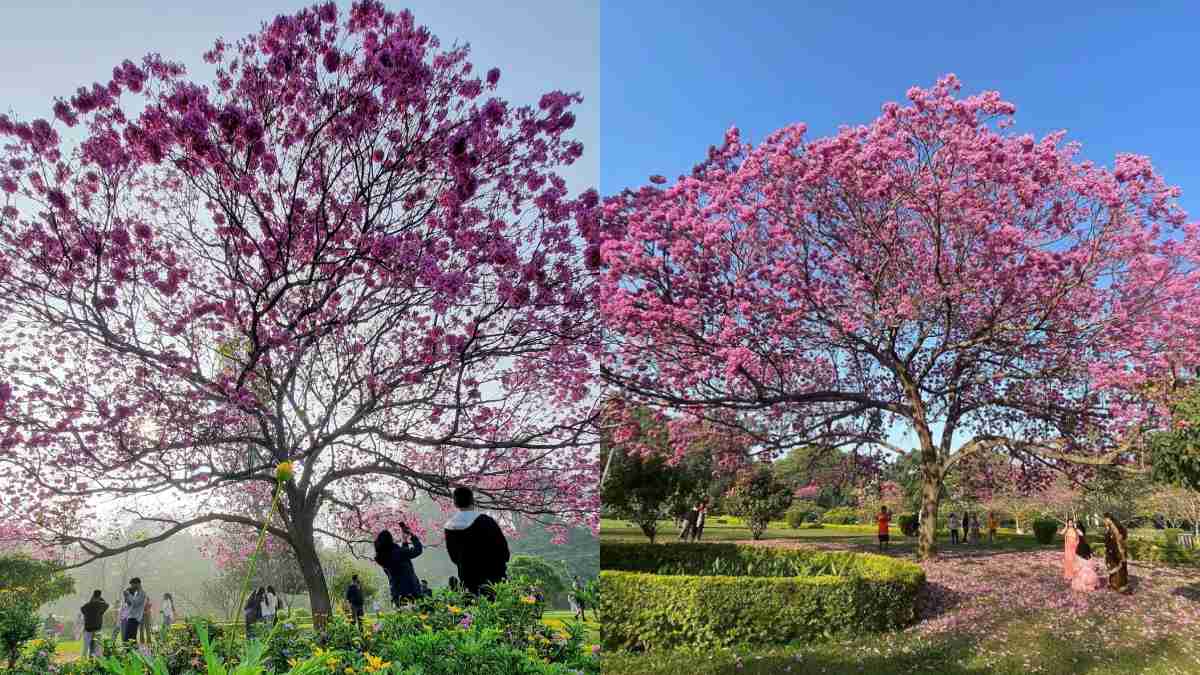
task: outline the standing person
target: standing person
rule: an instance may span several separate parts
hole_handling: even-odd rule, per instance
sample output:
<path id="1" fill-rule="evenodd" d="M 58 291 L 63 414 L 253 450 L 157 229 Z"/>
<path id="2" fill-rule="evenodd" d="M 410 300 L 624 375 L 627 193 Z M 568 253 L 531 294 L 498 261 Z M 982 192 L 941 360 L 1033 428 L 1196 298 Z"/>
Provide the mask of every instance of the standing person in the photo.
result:
<path id="1" fill-rule="evenodd" d="M 1103 516 L 1105 528 L 1105 546 L 1106 552 L 1105 559 L 1107 571 L 1109 589 L 1128 594 L 1129 589 L 1128 580 L 1128 569 L 1127 530 L 1111 513 L 1105 512 Z"/>
<path id="2" fill-rule="evenodd" d="M 485 585 L 500 582 L 506 578 L 510 554 L 507 542 L 500 527 L 492 517 L 474 510 L 474 499 L 472 491 L 466 487 L 457 487 L 453 493 L 454 502 L 459 511 L 445 526 L 446 551 L 457 567 L 459 580 L 467 591 L 477 595 Z"/>
<path id="3" fill-rule="evenodd" d="M 123 592 L 123 599 L 128 608 L 126 613 L 126 617 L 123 623 L 123 633 L 122 637 L 125 642 L 137 640 L 139 627 L 143 620 L 147 597 L 141 585 L 141 578 L 135 577 L 130 580 L 130 587 Z"/>
<path id="4" fill-rule="evenodd" d="M 889 542 L 890 536 L 889 530 L 891 517 L 886 505 L 882 505 L 877 516 L 877 529 L 880 552 L 883 552 Z"/>
<path id="5" fill-rule="evenodd" d="M 961 540 L 964 545 L 968 543 L 969 519 L 968 512 L 964 512 L 962 516 L 962 540 Z"/>
<path id="6" fill-rule="evenodd" d="M 346 601 L 350 607 L 354 623 L 361 631 L 362 625 L 362 619 L 364 612 L 364 604 L 365 602 L 358 575 L 354 574 L 348 587 L 345 594 Z"/>
<path id="7" fill-rule="evenodd" d="M 694 537 L 695 530 L 699 519 L 700 505 L 699 503 L 687 512 L 684 517 L 684 524 L 680 536 L 680 541 L 687 541 Z"/>
<path id="8" fill-rule="evenodd" d="M 397 545 L 389 530 L 381 530 L 374 543 L 375 551 L 375 562 L 383 568 L 389 580 L 390 595 L 394 606 L 399 607 L 403 601 L 415 599 L 421 596 L 421 588 L 411 560 L 421 555 L 423 547 L 418 537 L 409 530 L 407 524 L 401 522 L 400 527 L 403 534 L 403 545 Z"/>
<path id="9" fill-rule="evenodd" d="M 994 511 L 989 511 L 987 518 L 987 525 L 989 541 L 989 545 L 993 545 L 998 528 L 999 523 Z"/>
<path id="10" fill-rule="evenodd" d="M 448 586 L 449 590 L 456 592 L 460 591 L 461 585 L 457 577 L 451 576 L 448 581 Z"/>
<path id="11" fill-rule="evenodd" d="M 171 625 L 174 621 L 176 613 L 171 593 L 164 593 L 160 606 L 161 627 L 160 634 L 160 641 L 165 641 Z"/>
<path id="12" fill-rule="evenodd" d="M 429 586 L 426 579 L 420 579 L 421 597 L 432 597 L 432 591 Z"/>
<path id="13" fill-rule="evenodd" d="M 128 617 L 128 604 L 125 598 L 124 592 L 122 592 L 122 599 L 113 628 L 112 638 L 114 641 L 124 634 L 123 633 L 125 622 Z"/>
<path id="14" fill-rule="evenodd" d="M 277 614 L 279 603 L 278 596 L 273 586 L 268 585 L 262 599 L 262 616 L 270 625 L 274 625 L 277 620 Z"/>
<path id="15" fill-rule="evenodd" d="M 86 659 L 92 657 L 97 653 L 99 646 L 97 639 L 98 634 L 102 627 L 103 616 L 109 605 L 102 597 L 102 590 L 94 590 L 90 600 L 82 606 L 80 612 L 83 618 L 82 629 L 82 658 Z"/>
<path id="16" fill-rule="evenodd" d="M 579 576 L 575 574 L 572 585 L 572 592 L 571 596 L 573 608 L 576 613 L 576 618 L 581 621 L 586 621 L 586 601 L 584 597 L 585 588 L 583 583 Z"/>
<path id="17" fill-rule="evenodd" d="M 150 644 L 153 610 L 152 600 L 147 596 L 143 614 L 143 620 L 139 627 L 139 635 L 138 640 L 139 644 Z"/>
<path id="18" fill-rule="evenodd" d="M 706 519 L 707 507 L 707 501 L 701 501 L 698 508 L 696 524 L 693 535 L 693 541 L 699 541 L 702 535 Z"/>
<path id="19" fill-rule="evenodd" d="M 244 606 L 245 634 L 248 640 L 252 634 L 252 627 L 257 622 L 261 608 L 261 604 L 260 589 L 251 592 Z"/>
<path id="20" fill-rule="evenodd" d="M 952 545 L 957 545 L 959 541 L 958 533 L 958 529 L 960 522 L 955 512 L 950 512 L 948 519 L 948 527 L 950 532 L 951 542 Z"/>
<path id="21" fill-rule="evenodd" d="M 979 545 L 981 537 L 980 530 L 980 522 L 977 513 L 972 513 L 971 518 L 971 541 L 972 545 Z"/>

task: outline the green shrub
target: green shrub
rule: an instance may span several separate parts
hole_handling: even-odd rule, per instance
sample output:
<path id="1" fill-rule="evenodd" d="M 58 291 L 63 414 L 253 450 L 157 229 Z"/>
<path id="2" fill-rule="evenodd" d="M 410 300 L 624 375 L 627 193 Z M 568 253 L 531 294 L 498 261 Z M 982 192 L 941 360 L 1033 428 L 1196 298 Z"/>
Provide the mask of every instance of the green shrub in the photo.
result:
<path id="1" fill-rule="evenodd" d="M 1176 547 L 1179 543 L 1179 537 L 1183 530 L 1174 528 L 1163 529 L 1161 536 L 1162 543 L 1169 547 Z"/>
<path id="2" fill-rule="evenodd" d="M 858 518 L 856 510 L 849 507 L 838 507 L 827 510 L 821 517 L 821 522 L 828 524 L 858 524 Z"/>
<path id="3" fill-rule="evenodd" d="M 1130 558 L 1137 561 L 1150 562 L 1166 562 L 1170 563 L 1200 566 L 1200 551 L 1194 550 L 1188 550 L 1178 546 L 1169 546 L 1160 541 L 1132 537 L 1127 540 L 1127 547 Z"/>
<path id="4" fill-rule="evenodd" d="M 793 529 L 798 529 L 806 522 L 808 522 L 808 517 L 811 512 L 803 507 L 794 506 L 787 511 L 786 516 L 786 521 L 789 527 Z"/>
<path id="5" fill-rule="evenodd" d="M 1056 521 L 1045 519 L 1038 519 L 1033 522 L 1032 527 L 1036 540 L 1041 544 L 1045 545 L 1053 542 L 1059 527 Z"/>
<path id="6" fill-rule="evenodd" d="M 819 522 L 807 522 L 803 524 L 801 529 L 823 529 L 824 525 Z"/>
<path id="7" fill-rule="evenodd" d="M 898 520 L 898 524 L 903 535 L 909 537 L 915 537 L 918 533 L 919 522 L 916 514 L 904 513 L 899 516 Z"/>
<path id="8" fill-rule="evenodd" d="M 883 556 L 835 551 L 774 549 L 728 544 L 601 544 L 601 638 L 605 649 L 715 648 L 747 644 L 779 643 L 835 635 L 896 629 L 914 622 L 916 595 L 926 579 L 923 570 L 915 564 Z M 706 576 L 721 567 L 728 572 L 746 572 L 756 575 Z M 655 574 L 659 571 L 694 570 L 700 574 Z"/>
<path id="9" fill-rule="evenodd" d="M 36 613 L 36 604 L 24 588 L 13 588 L 11 589 L 0 589 L 0 654 L 5 658 L 2 662 L 11 667 L 20 655 L 22 645 L 36 636 L 41 623 Z"/>

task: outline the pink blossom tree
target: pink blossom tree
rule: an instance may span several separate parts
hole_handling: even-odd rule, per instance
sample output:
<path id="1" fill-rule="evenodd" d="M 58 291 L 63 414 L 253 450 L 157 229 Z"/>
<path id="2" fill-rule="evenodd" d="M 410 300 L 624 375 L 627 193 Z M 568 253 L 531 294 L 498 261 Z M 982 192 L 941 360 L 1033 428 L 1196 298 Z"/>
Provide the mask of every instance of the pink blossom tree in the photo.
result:
<path id="1" fill-rule="evenodd" d="M 948 75 L 930 89 L 911 88 L 907 106 L 889 102 L 871 124 L 843 128 L 833 137 L 807 141 L 803 123 L 777 130 L 756 147 L 745 143 L 735 127 L 695 170 L 668 186 L 664 176 L 605 200 L 601 215 L 603 276 L 600 308 L 609 338 L 602 373 L 634 399 L 707 419 L 750 419 L 761 449 L 801 443 L 827 448 L 891 448 L 891 431 L 904 427 L 916 437 L 923 475 L 920 556 L 932 557 L 940 483 L 954 465 L 985 449 L 1007 453 L 1029 463 L 1127 465 L 1137 430 L 1152 418 L 1141 384 L 1195 360 L 1198 331 L 1195 262 L 1197 228 L 1174 203 L 1180 191 L 1161 180 L 1144 156 L 1118 155 L 1112 169 L 1077 160 L 1078 147 L 1056 132 L 1041 139 L 1008 131 L 1016 108 L 993 91 L 959 99 L 957 78 Z"/>
<path id="2" fill-rule="evenodd" d="M 475 75 L 465 47 L 445 48 L 407 12 L 392 13 L 376 0 L 362 0 L 341 17 L 333 1 L 278 17 L 236 44 L 218 40 L 205 56 L 217 74 L 208 84 L 188 79 L 183 67 L 152 55 L 116 66 L 108 84 L 95 84 L 53 104 L 54 121 L 0 118 L 0 490 L 5 513 L 48 543 L 74 546 L 76 565 L 158 541 L 187 528 L 217 524 L 267 532 L 293 549 L 307 581 L 314 613 L 329 613 L 330 601 L 314 543 L 317 536 L 360 540 L 404 517 L 403 505 L 422 492 L 444 500 L 457 483 L 474 486 L 481 507 L 529 514 L 542 519 L 598 526 L 592 365 L 598 350 L 591 297 L 595 269 L 594 190 L 572 198 L 556 169 L 580 158 L 583 146 L 569 137 L 577 95 L 553 90 L 534 106 L 516 107 L 494 96 L 499 69 Z M 92 505 L 103 497 L 164 528 L 156 536 L 118 546 L 101 542 L 87 528 Z M 278 463 L 296 467 L 283 484 L 278 514 L 269 514 Z"/>

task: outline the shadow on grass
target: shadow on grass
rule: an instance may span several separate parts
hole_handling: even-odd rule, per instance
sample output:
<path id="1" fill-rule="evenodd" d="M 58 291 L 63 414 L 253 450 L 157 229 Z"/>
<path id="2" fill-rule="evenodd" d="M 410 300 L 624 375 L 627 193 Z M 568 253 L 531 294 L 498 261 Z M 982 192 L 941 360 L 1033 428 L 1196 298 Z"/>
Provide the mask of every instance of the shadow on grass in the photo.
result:
<path id="1" fill-rule="evenodd" d="M 1164 656 L 1181 665 L 1189 661 L 1179 642 L 1164 638 L 1140 644 L 1134 648 L 1113 648 L 1090 640 L 1070 641 L 1044 633 L 1003 655 L 981 656 L 976 641 L 964 637 L 950 636 L 934 642 L 918 643 L 906 651 L 894 648 L 875 651 L 869 637 L 846 644 L 811 645 L 795 650 L 786 647 L 748 651 L 740 655 L 679 652 L 609 655 L 604 658 L 603 673 L 615 675 L 665 675 L 677 673 L 692 675 L 761 675 L 781 673 L 860 673 L 866 675 L 898 675 L 912 673 L 935 673 L 947 675 L 979 675 L 988 674 L 1025 675 L 1033 670 L 1063 675 L 1074 673 L 1110 674 L 1140 672 L 1154 664 L 1161 664 Z"/>
<path id="2" fill-rule="evenodd" d="M 1188 585 L 1179 587 L 1173 590 L 1172 594 L 1194 602 L 1200 603 L 1200 582 L 1199 582 Z"/>

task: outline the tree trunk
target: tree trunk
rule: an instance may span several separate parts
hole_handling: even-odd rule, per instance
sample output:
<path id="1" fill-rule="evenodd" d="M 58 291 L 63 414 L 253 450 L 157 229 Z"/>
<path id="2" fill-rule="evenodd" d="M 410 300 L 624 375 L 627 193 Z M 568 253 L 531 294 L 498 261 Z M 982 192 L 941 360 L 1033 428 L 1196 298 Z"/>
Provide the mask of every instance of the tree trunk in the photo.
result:
<path id="1" fill-rule="evenodd" d="M 918 559 L 925 560 L 934 558 L 937 552 L 936 535 L 938 524 L 938 514 L 940 491 L 940 481 L 927 470 L 922 483 L 921 519 L 918 543 Z"/>
<path id="2" fill-rule="evenodd" d="M 330 616 L 332 608 L 331 601 L 324 573 L 317 553 L 313 529 L 313 516 L 305 513 L 306 517 L 294 519 L 291 529 L 292 546 L 299 564 L 309 594 L 310 608 L 314 618 L 314 628 L 318 628 L 318 622 L 323 626 L 323 617 Z"/>

